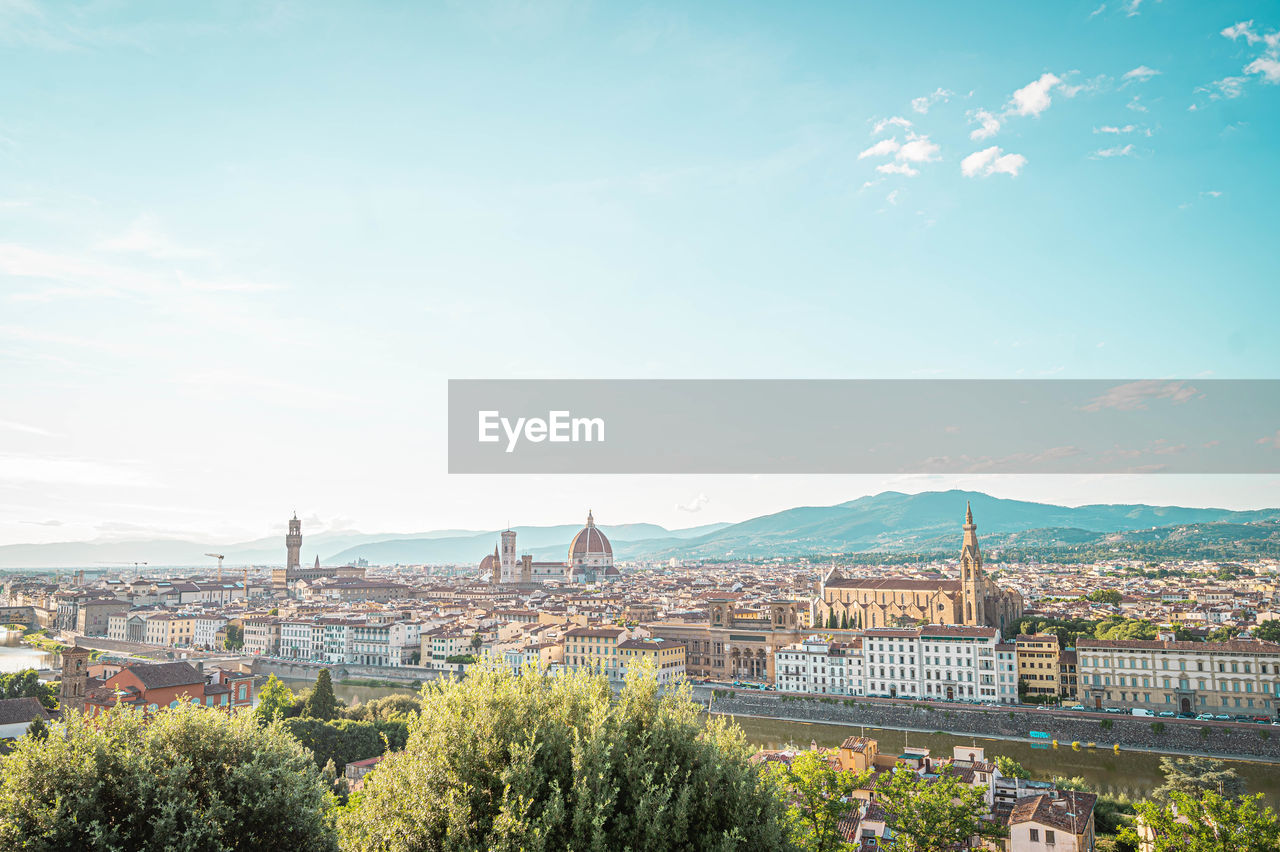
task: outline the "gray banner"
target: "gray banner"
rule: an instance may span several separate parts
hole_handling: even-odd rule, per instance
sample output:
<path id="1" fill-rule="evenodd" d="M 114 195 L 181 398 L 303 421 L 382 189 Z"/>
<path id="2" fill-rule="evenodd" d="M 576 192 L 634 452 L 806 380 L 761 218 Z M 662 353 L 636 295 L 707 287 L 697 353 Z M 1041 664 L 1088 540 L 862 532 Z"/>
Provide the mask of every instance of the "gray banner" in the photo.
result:
<path id="1" fill-rule="evenodd" d="M 449 469 L 451 473 L 597 473 L 601 474 L 704 473 L 1280 473 L 1280 380 L 450 380 L 449 385 Z"/>

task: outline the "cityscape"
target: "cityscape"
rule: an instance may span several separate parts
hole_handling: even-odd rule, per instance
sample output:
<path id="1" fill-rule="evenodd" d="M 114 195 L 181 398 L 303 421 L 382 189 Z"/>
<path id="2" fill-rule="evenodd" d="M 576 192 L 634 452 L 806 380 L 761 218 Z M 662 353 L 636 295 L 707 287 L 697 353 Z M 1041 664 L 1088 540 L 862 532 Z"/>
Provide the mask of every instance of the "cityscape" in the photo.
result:
<path id="1" fill-rule="evenodd" d="M 1280 9 L 1261 0 L 679 2 L 298 0 L 0 0 L 0 852 L 1280 852 L 1280 404 L 1276 216 L 1280 187 Z"/>
<path id="2" fill-rule="evenodd" d="M 414 693 L 424 683 L 461 678 L 495 665 L 512 675 L 556 679 L 580 672 L 602 677 L 616 689 L 641 672 L 666 689 L 686 687 L 707 713 L 775 722 L 794 739 L 805 728 L 792 720 L 895 731 L 924 730 L 933 714 L 946 713 L 948 729 L 974 739 L 939 748 L 905 745 L 901 757 L 873 735 L 849 735 L 825 750 L 814 742 L 782 747 L 765 740 L 756 759 L 785 766 L 814 748 L 842 772 L 878 771 L 905 761 L 924 778 L 950 766 L 980 793 L 986 820 L 1003 827 L 1005 850 L 1042 849 L 1031 837 L 1057 837 L 1083 852 L 1123 830 L 1110 814 L 1102 829 L 1093 810 L 1101 793 L 1151 794 L 1132 781 L 1086 790 L 1060 786 L 1055 753 L 1203 753 L 1264 761 L 1280 759 L 1280 741 L 1269 734 L 1280 718 L 1280 555 L 1243 560 L 993 561 L 984 551 L 978 520 L 963 492 L 947 492 L 956 514 L 954 554 L 878 565 L 861 558 L 634 561 L 619 559 L 591 510 L 559 560 L 533 560 L 509 527 L 471 565 L 326 564 L 310 552 L 297 514 L 282 525 L 279 566 L 226 566 L 215 552 L 216 567 L 158 576 L 140 564 L 129 569 L 7 574 L 0 603 L 9 630 L 46 663 L 38 673 L 58 685 L 52 709 L 31 696 L 0 701 L 9 737 L 70 710 L 97 718 L 122 705 L 151 716 L 186 703 L 250 714 L 285 683 L 301 690 L 320 676 L 355 703 Z M 845 843 L 891 846 L 894 829 L 874 807 L 856 810 L 839 828 Z M 388 747 L 374 742 L 340 769 L 348 795 L 359 790 Z M 1047 750 L 1013 768 L 1001 754 L 1001 740 L 1038 743 Z"/>

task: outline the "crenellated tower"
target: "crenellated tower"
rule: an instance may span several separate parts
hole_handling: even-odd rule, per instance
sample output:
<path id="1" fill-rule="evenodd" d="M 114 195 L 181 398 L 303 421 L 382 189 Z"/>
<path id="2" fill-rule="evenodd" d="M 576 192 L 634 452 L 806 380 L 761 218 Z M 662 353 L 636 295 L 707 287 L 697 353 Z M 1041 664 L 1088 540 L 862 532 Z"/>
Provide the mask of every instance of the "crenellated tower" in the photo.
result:
<path id="1" fill-rule="evenodd" d="M 287 569 L 296 569 L 300 567 L 300 553 L 302 541 L 301 524 L 295 513 L 288 525 L 288 532 L 286 536 L 287 558 Z"/>

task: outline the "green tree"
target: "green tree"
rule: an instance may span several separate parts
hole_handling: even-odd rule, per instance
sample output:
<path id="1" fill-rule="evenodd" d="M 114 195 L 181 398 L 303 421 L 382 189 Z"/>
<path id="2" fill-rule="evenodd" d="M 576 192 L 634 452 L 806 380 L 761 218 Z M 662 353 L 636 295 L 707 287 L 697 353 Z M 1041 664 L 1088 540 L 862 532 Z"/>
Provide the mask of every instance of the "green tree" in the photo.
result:
<path id="1" fill-rule="evenodd" d="M 329 720 L 337 717 L 340 706 L 334 693 L 329 669 L 325 667 L 320 669 L 314 686 L 307 694 L 303 702 L 301 712 L 302 716 L 316 719 Z"/>
<path id="2" fill-rule="evenodd" d="M 226 628 L 226 637 L 224 643 L 225 647 L 230 650 L 237 650 L 243 647 L 243 629 L 233 624 L 228 624 Z"/>
<path id="3" fill-rule="evenodd" d="M 579 671 L 546 678 L 520 677 L 493 659 L 482 661 L 463 680 L 443 679 L 424 686 L 423 712 L 413 723 L 406 750 L 388 755 L 339 817 L 343 848 L 363 852 L 407 852 L 411 850 L 552 850 L 673 849 L 704 850 L 785 849 L 784 807 L 771 774 L 751 762 L 752 751 L 739 728 L 718 717 L 705 721 L 687 686 L 661 689 L 651 673 L 634 666 L 615 701 L 606 677 Z"/>
<path id="4" fill-rule="evenodd" d="M 1243 778 L 1223 761 L 1202 757 L 1174 758 L 1165 756 L 1160 759 L 1160 768 L 1165 776 L 1165 783 L 1151 793 L 1154 801 L 1166 804 L 1174 793 L 1196 795 L 1206 792 L 1212 792 L 1228 798 L 1239 798 L 1248 792 Z"/>
<path id="5" fill-rule="evenodd" d="M 1122 595 L 1119 591 L 1112 589 L 1098 589 L 1091 592 L 1087 595 L 1088 600 L 1095 602 L 1105 603 L 1113 605 L 1119 605 L 1122 600 Z"/>
<path id="6" fill-rule="evenodd" d="M 1252 631 L 1253 637 L 1262 640 L 1272 642 L 1280 642 L 1280 619 L 1270 619 L 1259 624 Z"/>
<path id="7" fill-rule="evenodd" d="M 847 612 L 841 614 L 840 629 L 847 629 L 850 627 L 848 619 L 848 615 Z"/>
<path id="8" fill-rule="evenodd" d="M 798 754 L 790 763 L 778 762 L 771 765 L 788 806 L 786 824 L 792 842 L 806 852 L 843 852 L 857 848 L 856 844 L 846 842 L 838 830 L 839 823 L 857 805 L 850 802 L 855 790 L 869 783 L 870 773 L 855 773 L 833 768 L 825 754 L 809 751 Z"/>
<path id="9" fill-rule="evenodd" d="M 277 719 L 286 717 L 298 701 L 297 697 L 290 688 L 283 683 L 276 675 L 272 673 L 258 694 L 259 701 L 253 712 L 265 724 Z"/>
<path id="10" fill-rule="evenodd" d="M 1280 847 L 1280 822 L 1272 809 L 1262 807 L 1262 794 L 1235 800 L 1210 791 L 1197 794 L 1173 792 L 1168 803 L 1143 802 L 1137 805 L 1139 827 L 1125 829 L 1120 838 L 1138 848 L 1152 852 L 1273 852 Z"/>
<path id="11" fill-rule="evenodd" d="M 995 757 L 995 764 L 1002 774 L 1006 777 L 1022 779 L 1031 779 L 1031 773 L 1017 761 L 1005 755 L 999 755 Z"/>
<path id="12" fill-rule="evenodd" d="M 55 709 L 57 705 L 58 683 L 41 683 L 35 669 L 29 668 L 17 672 L 0 674 L 0 699 L 31 697 L 37 698 L 46 709 Z"/>
<path id="13" fill-rule="evenodd" d="M 37 717 L 31 721 L 26 730 L 26 736 L 42 741 L 48 737 L 49 730 L 47 724 L 44 719 Z"/>
<path id="14" fill-rule="evenodd" d="M 407 721 L 422 711 L 422 700 L 418 694 L 393 694 L 356 705 L 343 711 L 342 715 L 346 718 L 360 721 L 397 720 Z"/>
<path id="15" fill-rule="evenodd" d="M 886 810 L 886 826 L 892 831 L 893 839 L 890 848 L 895 852 L 950 852 L 955 849 L 967 847 L 972 836 L 994 839 L 1005 836 L 1003 827 L 982 819 L 986 807 L 981 789 L 964 783 L 947 766 L 935 780 L 926 779 L 909 770 L 900 768 L 881 777 L 876 789 L 877 800 Z"/>
<path id="16" fill-rule="evenodd" d="M 404 721 L 361 721 L 345 719 L 329 720 L 302 717 L 283 720 L 283 727 L 290 735 L 311 752 L 317 768 L 331 761 L 341 768 L 348 763 L 381 755 L 388 750 L 399 750 L 405 747 L 408 737 L 408 723 Z"/>
<path id="17" fill-rule="evenodd" d="M 89 852 L 121 852 L 125 850 L 180 852 L 216 852 L 247 849 L 334 850 L 337 844 L 326 814 L 333 802 L 308 754 L 275 724 L 264 728 L 249 714 L 230 714 L 185 704 L 146 719 L 141 711 L 122 706 L 90 721 L 76 713 L 54 725 L 48 738 L 22 737 L 0 762 L 0 848 L 45 852 L 74 849 Z"/>

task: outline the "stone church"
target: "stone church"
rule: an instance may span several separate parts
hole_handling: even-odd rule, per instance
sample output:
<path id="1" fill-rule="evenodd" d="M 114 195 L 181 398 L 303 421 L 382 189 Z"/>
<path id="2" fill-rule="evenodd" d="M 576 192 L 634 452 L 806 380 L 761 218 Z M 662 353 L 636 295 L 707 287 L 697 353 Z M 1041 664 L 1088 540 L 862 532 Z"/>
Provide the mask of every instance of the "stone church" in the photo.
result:
<path id="1" fill-rule="evenodd" d="M 849 578 L 834 567 L 822 578 L 812 614 L 814 627 L 831 627 L 834 614 L 834 627 L 854 629 L 905 625 L 923 622 L 944 625 L 967 625 L 997 627 L 1004 636 L 1012 631 L 1023 613 L 1023 598 L 1016 590 L 1002 588 L 985 576 L 971 508 L 966 508 L 959 577 L 953 580 L 930 580 L 901 577 Z"/>

